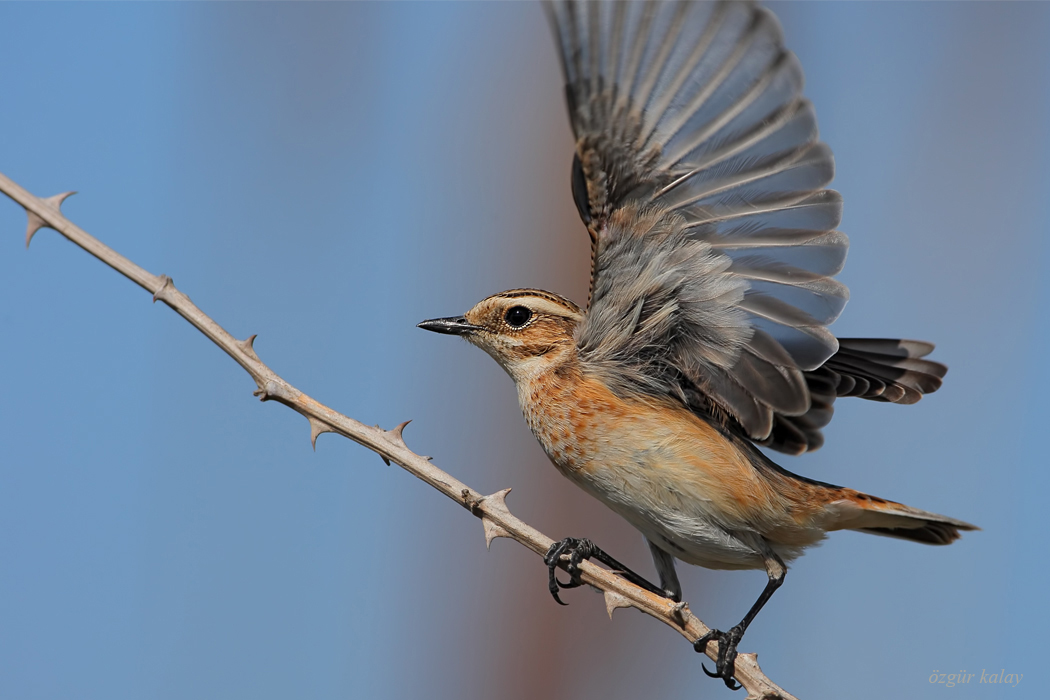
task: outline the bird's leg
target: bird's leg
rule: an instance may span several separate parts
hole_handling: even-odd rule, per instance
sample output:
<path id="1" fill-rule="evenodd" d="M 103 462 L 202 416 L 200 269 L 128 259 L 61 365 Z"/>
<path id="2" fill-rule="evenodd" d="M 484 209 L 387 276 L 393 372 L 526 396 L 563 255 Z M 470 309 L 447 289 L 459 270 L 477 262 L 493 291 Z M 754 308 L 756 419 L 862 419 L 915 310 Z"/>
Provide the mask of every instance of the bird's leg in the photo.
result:
<path id="1" fill-rule="evenodd" d="M 659 547 L 647 538 L 648 543 L 653 557 L 654 563 L 660 578 L 660 586 L 663 590 L 663 596 L 677 602 L 682 601 L 682 593 L 675 567 L 675 558 L 670 554 Z"/>
<path id="2" fill-rule="evenodd" d="M 722 679 L 732 691 L 741 687 L 734 679 L 737 646 L 752 621 L 777 589 L 782 585 L 786 572 L 786 568 L 781 559 L 771 552 L 767 554 L 766 567 L 769 579 L 764 589 L 757 600 L 738 625 L 725 632 L 713 629 L 694 642 L 694 649 L 700 653 L 704 653 L 709 642 L 715 640 L 718 644 L 718 655 L 715 672 L 709 671 L 706 666 L 702 666 L 705 673 L 710 677 Z"/>
<path id="3" fill-rule="evenodd" d="M 559 604 L 566 605 L 559 597 L 559 590 L 573 588 L 582 585 L 579 568 L 580 563 L 586 559 L 594 559 L 600 562 L 633 584 L 658 595 L 667 597 L 667 592 L 633 571 L 606 553 L 587 539 L 567 538 L 553 544 L 543 558 L 549 572 L 549 591 Z M 571 577 L 567 583 L 560 581 L 555 573 L 563 555 L 567 555 L 569 559 L 565 567 Z"/>

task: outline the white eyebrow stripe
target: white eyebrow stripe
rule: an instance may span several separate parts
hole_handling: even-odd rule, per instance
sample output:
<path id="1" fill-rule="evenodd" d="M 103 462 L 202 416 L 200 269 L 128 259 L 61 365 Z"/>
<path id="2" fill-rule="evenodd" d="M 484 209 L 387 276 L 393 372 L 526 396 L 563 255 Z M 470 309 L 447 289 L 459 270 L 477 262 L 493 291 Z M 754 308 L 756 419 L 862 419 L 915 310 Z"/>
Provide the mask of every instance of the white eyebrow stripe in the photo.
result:
<path id="1" fill-rule="evenodd" d="M 578 312 L 563 305 L 555 303 L 542 297 L 523 297 L 522 300 L 537 313 L 542 313 L 554 316 L 566 316 L 579 319 L 583 317 Z"/>
<path id="2" fill-rule="evenodd" d="M 495 296 L 511 301 L 515 301 L 527 306 L 536 312 L 556 316 L 567 317 L 582 321 L 583 314 L 569 302 L 556 301 L 552 298 L 543 295 L 531 293 L 516 293 L 512 292 L 500 294 Z"/>

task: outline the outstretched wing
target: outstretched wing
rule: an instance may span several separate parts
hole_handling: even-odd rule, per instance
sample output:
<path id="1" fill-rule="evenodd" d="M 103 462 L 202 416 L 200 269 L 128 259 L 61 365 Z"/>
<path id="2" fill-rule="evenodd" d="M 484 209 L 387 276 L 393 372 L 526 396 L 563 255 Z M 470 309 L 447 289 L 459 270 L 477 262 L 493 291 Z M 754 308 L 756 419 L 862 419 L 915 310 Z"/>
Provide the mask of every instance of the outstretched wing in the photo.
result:
<path id="1" fill-rule="evenodd" d="M 558 2 L 548 5 L 562 59 L 570 117 L 577 142 L 572 181 L 575 200 L 592 239 L 591 301 L 578 337 L 582 360 L 616 386 L 645 393 L 675 393 L 692 406 L 729 413 L 754 440 L 770 440 L 776 416 L 803 416 L 812 404 L 804 372 L 820 367 L 839 347 L 827 327 L 841 312 L 849 293 L 834 277 L 844 263 L 849 240 L 836 230 L 842 204 L 838 193 L 823 188 L 833 179 L 833 155 L 819 140 L 813 106 L 801 96 L 803 76 L 795 56 L 783 48 L 780 28 L 772 13 L 747 3 Z"/>

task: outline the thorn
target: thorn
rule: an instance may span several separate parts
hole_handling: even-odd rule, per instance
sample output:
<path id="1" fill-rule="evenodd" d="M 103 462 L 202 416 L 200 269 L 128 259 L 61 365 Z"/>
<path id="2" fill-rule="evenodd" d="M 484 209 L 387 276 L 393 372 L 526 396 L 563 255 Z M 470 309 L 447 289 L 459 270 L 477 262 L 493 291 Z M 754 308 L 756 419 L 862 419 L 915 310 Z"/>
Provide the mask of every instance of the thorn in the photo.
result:
<path id="1" fill-rule="evenodd" d="M 28 249 L 32 239 L 36 232 L 47 225 L 34 211 L 27 210 L 28 221 L 25 240 L 26 248 Z"/>
<path id="2" fill-rule="evenodd" d="M 51 227 L 41 217 L 34 212 L 27 209 L 27 215 L 28 221 L 26 235 L 26 247 L 28 248 L 33 237 L 40 228 L 47 227 Z M 44 203 L 53 208 L 60 213 L 60 207 L 63 201 L 70 196 L 76 193 L 75 191 L 70 191 L 41 199 Z"/>
<path id="3" fill-rule="evenodd" d="M 491 542 L 495 539 L 501 537 L 511 537 L 510 533 L 489 518 L 483 517 L 482 519 L 487 549 L 490 548 Z"/>
<path id="4" fill-rule="evenodd" d="M 158 278 L 162 281 L 161 287 L 153 294 L 153 300 L 154 304 L 158 299 L 161 299 L 163 294 L 173 282 L 172 278 L 166 275 L 162 275 Z"/>
<path id="5" fill-rule="evenodd" d="M 407 447 L 404 440 L 403 435 L 404 428 L 411 422 L 411 420 L 407 420 L 390 430 L 382 431 L 388 436 L 401 445 Z M 386 465 L 389 466 L 391 463 L 387 457 L 380 455 Z M 374 427 L 381 429 L 378 424 Z"/>
<path id="6" fill-rule="evenodd" d="M 77 193 L 75 191 L 69 191 L 57 194 L 43 199 L 43 201 L 57 210 L 60 211 L 61 204 L 69 197 Z"/>
<path id="7" fill-rule="evenodd" d="M 494 504 L 495 509 L 509 512 L 505 502 L 506 496 L 511 492 L 511 488 L 507 488 L 481 498 L 474 505 L 475 508 L 483 502 L 488 502 Z"/>
<path id="8" fill-rule="evenodd" d="M 254 341 L 257 337 L 257 335 L 253 333 L 250 337 L 243 341 L 237 341 L 238 347 L 246 354 L 256 360 L 260 359 L 254 350 Z"/>
<path id="9" fill-rule="evenodd" d="M 392 435 L 394 439 L 395 439 L 403 445 L 405 445 L 403 434 L 404 429 L 412 420 L 406 420 L 391 430 L 385 431 L 387 435 Z"/>
<path id="10" fill-rule="evenodd" d="M 62 212 L 62 202 L 73 195 L 77 194 L 77 190 L 71 190 L 67 192 L 61 192 L 58 194 L 54 194 L 48 197 L 43 197 L 48 206 L 53 207 L 58 211 Z"/>
<path id="11" fill-rule="evenodd" d="M 475 499 L 471 499 L 471 493 L 468 489 L 464 489 L 461 494 L 465 506 L 475 515 L 479 515 L 479 508 L 483 503 L 490 502 L 495 510 L 507 512 L 505 497 L 512 489 L 508 488 L 492 494 Z M 492 540 L 499 537 L 511 537 L 510 533 L 504 528 L 489 518 L 481 515 L 486 542 L 486 547 L 490 548 Z"/>
<path id="12" fill-rule="evenodd" d="M 604 598 L 608 615 L 611 619 L 614 611 L 618 608 L 629 608 L 634 606 L 627 598 L 620 594 L 612 591 L 604 591 Z"/>
<path id="13" fill-rule="evenodd" d="M 311 441 L 314 451 L 316 451 L 316 441 L 318 436 L 324 433 L 335 432 L 325 424 L 312 417 L 308 417 L 311 433 Z"/>

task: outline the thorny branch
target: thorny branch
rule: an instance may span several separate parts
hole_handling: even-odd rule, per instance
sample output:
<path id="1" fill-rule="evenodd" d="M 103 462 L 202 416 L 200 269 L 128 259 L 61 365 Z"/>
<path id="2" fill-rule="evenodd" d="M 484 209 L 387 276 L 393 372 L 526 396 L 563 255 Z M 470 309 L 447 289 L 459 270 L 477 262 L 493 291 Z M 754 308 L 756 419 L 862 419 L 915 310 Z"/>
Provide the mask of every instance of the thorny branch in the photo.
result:
<path id="1" fill-rule="evenodd" d="M 541 556 L 552 546 L 552 540 L 511 514 L 504 500 L 510 488 L 487 496 L 479 493 L 435 466 L 429 459 L 410 450 L 402 438 L 407 421 L 390 430 L 369 426 L 349 418 L 314 400 L 285 381 L 260 360 L 253 348 L 254 335 L 244 340 L 237 340 L 202 311 L 164 275 L 153 275 L 83 231 L 60 213 L 60 206 L 72 191 L 45 198 L 36 197 L 0 173 L 0 189 L 26 210 L 28 217 L 26 246 L 40 228 L 50 227 L 151 293 L 155 301 L 162 301 L 208 337 L 251 375 L 258 388 L 254 393 L 263 401 L 272 400 L 284 404 L 309 420 L 311 442 L 315 444 L 318 435 L 328 432 L 339 434 L 379 454 L 385 461 L 397 464 L 470 511 L 482 521 L 487 545 L 498 536 L 513 539 Z M 603 591 L 608 614 L 621 607 L 633 607 L 661 621 L 692 642 L 704 635 L 710 629 L 683 604 L 676 604 L 630 583 L 606 569 L 586 561 L 580 564 L 582 581 Z M 741 654 L 737 657 L 735 677 L 748 692 L 747 700 L 796 700 L 768 679 L 759 668 L 755 654 Z M 708 644 L 706 653 L 714 661 L 717 657 L 717 642 Z"/>

